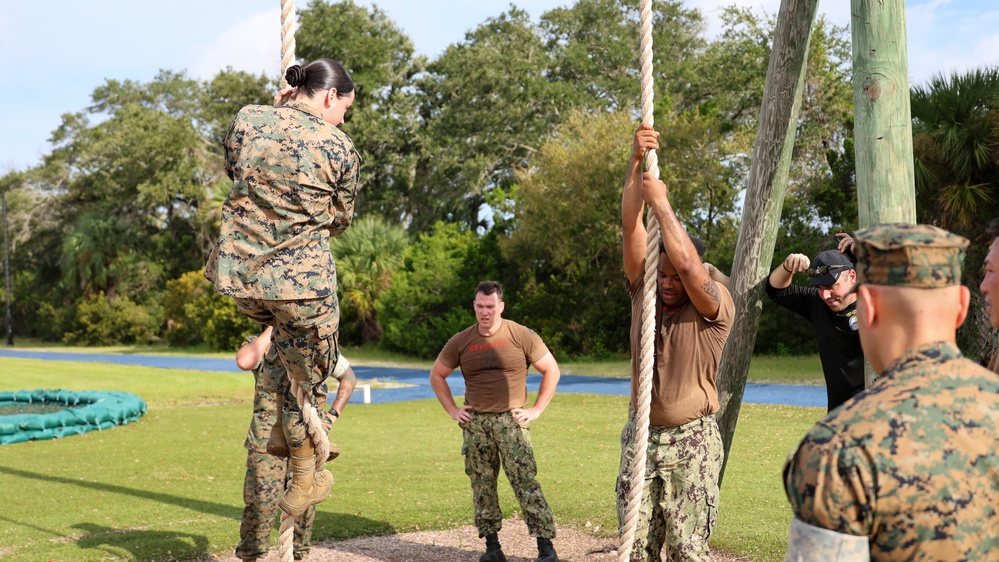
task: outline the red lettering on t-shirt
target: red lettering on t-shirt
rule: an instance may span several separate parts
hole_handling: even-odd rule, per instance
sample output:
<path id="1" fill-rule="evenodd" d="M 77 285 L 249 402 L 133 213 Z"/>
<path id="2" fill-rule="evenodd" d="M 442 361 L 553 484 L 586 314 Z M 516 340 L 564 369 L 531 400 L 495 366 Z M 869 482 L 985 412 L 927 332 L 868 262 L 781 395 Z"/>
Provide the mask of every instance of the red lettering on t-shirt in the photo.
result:
<path id="1" fill-rule="evenodd" d="M 504 339 L 489 343 L 477 344 L 473 344 L 469 345 L 468 350 L 470 352 L 479 351 L 483 351 L 494 348 L 508 346 L 510 341 Z"/>

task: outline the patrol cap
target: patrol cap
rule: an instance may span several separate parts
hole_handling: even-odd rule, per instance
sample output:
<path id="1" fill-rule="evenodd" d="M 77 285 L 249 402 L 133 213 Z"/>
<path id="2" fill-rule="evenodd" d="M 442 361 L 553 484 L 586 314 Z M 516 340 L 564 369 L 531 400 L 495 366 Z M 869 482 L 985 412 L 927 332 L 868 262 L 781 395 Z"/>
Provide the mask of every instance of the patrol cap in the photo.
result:
<path id="1" fill-rule="evenodd" d="M 828 273 L 821 275 L 816 273 L 809 283 L 810 286 L 830 286 L 835 284 L 840 274 L 855 267 L 853 263 L 847 256 L 840 254 L 838 250 L 833 249 L 820 252 L 814 259 L 810 267 L 809 275 L 812 275 L 811 270 L 818 270 L 823 267 L 827 268 Z"/>
<path id="2" fill-rule="evenodd" d="M 864 283 L 878 285 L 898 286 L 922 288 L 937 288 L 960 285 L 962 264 L 969 241 L 965 238 L 931 225 L 897 223 L 876 225 L 857 230 L 854 236 L 856 258 L 857 285 Z"/>

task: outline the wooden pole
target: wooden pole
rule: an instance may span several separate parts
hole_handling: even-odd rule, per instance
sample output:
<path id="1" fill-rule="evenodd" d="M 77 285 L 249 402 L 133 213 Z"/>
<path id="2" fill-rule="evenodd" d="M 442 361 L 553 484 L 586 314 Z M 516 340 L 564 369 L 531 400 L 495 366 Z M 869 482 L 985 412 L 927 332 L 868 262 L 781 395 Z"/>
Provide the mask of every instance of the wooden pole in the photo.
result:
<path id="1" fill-rule="evenodd" d="M 858 220 L 860 227 L 892 222 L 915 223 L 915 201 L 910 94 L 907 62 L 905 8 L 904 0 L 852 0 L 853 83 L 855 114 L 855 143 Z"/>
<path id="2" fill-rule="evenodd" d="M 904 0 L 852 0 L 853 81 L 855 122 L 855 150 L 858 209 L 858 223 L 861 227 L 883 223 L 915 223 L 915 198 L 910 96 L 907 62 L 905 6 Z M 869 387 L 878 375 L 865 359 L 865 385 Z"/>
<path id="3" fill-rule="evenodd" d="M 722 356 L 718 377 L 720 409 L 717 417 L 726 455 L 719 481 L 723 478 L 747 380 L 749 364 L 759 324 L 765 279 L 769 275 L 787 183 L 805 75 L 809 40 L 819 0 L 781 0 L 771 56 L 768 68 L 757 136 L 755 141 L 741 225 L 736 247 L 731 288 L 736 314 L 734 324 Z"/>

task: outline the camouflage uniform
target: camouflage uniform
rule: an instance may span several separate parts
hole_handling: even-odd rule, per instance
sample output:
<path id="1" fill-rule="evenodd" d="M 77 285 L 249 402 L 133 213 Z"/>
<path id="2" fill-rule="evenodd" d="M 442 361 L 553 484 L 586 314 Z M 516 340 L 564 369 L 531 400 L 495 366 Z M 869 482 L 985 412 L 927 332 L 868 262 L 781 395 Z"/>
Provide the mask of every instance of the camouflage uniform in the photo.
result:
<path id="1" fill-rule="evenodd" d="M 645 482 L 632 551 L 632 560 L 646 560 L 656 562 L 663 560 L 711 560 L 706 546 L 708 539 L 717 522 L 719 491 L 717 476 L 721 469 L 724 455 L 720 432 L 714 416 L 707 416 L 677 427 L 649 426 Z M 631 490 L 630 477 L 633 471 L 636 418 L 634 410 L 630 410 L 628 420 L 621 434 L 622 455 L 616 489 L 619 525 L 623 526 L 626 517 L 627 497 Z"/>
<path id="2" fill-rule="evenodd" d="M 999 517 L 999 453 L 994 446 L 999 438 L 999 376 L 963 357 L 952 340 L 916 345 L 894 360 L 873 386 L 816 424 L 792 453 L 784 468 L 784 487 L 797 520 L 819 529 L 868 540 L 870 560 L 999 560 Z M 960 267 L 968 240 L 926 225 L 881 225 L 857 231 L 858 283 L 932 289 L 960 284 Z M 791 542 L 788 560 L 845 560 L 829 550 L 817 550 Z"/>
<path id="3" fill-rule="evenodd" d="M 473 493 L 474 519 L 480 538 L 500 531 L 503 517 L 497 493 L 498 477 L 501 457 L 504 470 L 522 509 L 524 520 L 533 537 L 552 539 L 556 536 L 556 529 L 551 511 L 536 479 L 537 469 L 530 437 L 529 428 L 519 426 L 510 412 L 496 413 L 473 412 L 472 420 L 461 425 L 464 439 L 462 453 L 465 457 L 465 470 L 470 479 Z"/>
<path id="4" fill-rule="evenodd" d="M 235 550 L 236 556 L 243 560 L 253 560 L 265 556 L 269 550 L 270 534 L 279 510 L 278 503 L 285 488 L 288 459 L 271 455 L 265 450 L 273 430 L 282 431 L 276 424 L 282 395 L 281 387 L 285 381 L 284 370 L 272 345 L 268 350 L 263 361 L 253 370 L 255 382 L 254 409 L 244 446 L 248 449 L 243 495 L 245 505 L 242 516 L 240 530 L 240 541 Z M 295 519 L 294 544 L 294 557 L 301 560 L 309 553 L 315 510 L 314 506 L 310 506 L 304 515 Z M 254 341 L 255 337 L 247 340 L 244 344 Z"/>
<path id="5" fill-rule="evenodd" d="M 234 184 L 224 203 L 220 238 L 208 260 L 205 275 L 221 294 L 232 296 L 243 313 L 257 321 L 274 327 L 274 346 L 290 378 L 297 380 L 313 398 L 312 403 L 321 411 L 318 388 L 334 367 L 338 356 L 337 337 L 339 317 L 335 263 L 329 249 L 330 236 L 343 232 L 351 223 L 361 160 L 348 136 L 324 120 L 318 111 L 303 103 L 293 102 L 281 107 L 245 106 L 236 116 L 224 140 L 226 171 Z M 283 406 L 286 438 L 291 449 L 299 449 L 307 438 L 300 409 L 288 386 Z"/>

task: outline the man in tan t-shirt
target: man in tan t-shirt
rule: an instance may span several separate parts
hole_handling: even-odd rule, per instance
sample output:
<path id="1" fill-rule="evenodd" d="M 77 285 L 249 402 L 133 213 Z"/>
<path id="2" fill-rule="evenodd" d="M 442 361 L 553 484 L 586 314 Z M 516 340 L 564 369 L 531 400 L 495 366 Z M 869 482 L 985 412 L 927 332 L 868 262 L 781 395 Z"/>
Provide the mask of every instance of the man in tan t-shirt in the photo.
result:
<path id="1" fill-rule="evenodd" d="M 539 551 L 538 562 L 558 562 L 552 542 L 556 531 L 552 514 L 536 478 L 537 470 L 530 438 L 529 423 L 540 416 L 552 399 L 561 374 L 557 362 L 539 336 L 528 328 L 501 317 L 504 307 L 500 283 L 493 281 L 482 281 L 476 288 L 474 302 L 477 323 L 453 336 L 440 353 L 431 370 L 430 381 L 438 399 L 446 411 L 463 428 L 465 464 L 472 486 L 475 524 L 480 537 L 486 538 L 486 550 L 479 562 L 506 562 L 497 535 L 503 522 L 497 494 L 497 479 L 501 460 L 507 476 L 522 508 L 524 520 L 532 536 L 536 537 Z M 459 366 L 466 385 L 465 404 L 461 408 L 456 405 L 446 378 Z M 535 405 L 528 408 L 527 371 L 531 364 L 543 375 Z"/>
<path id="2" fill-rule="evenodd" d="M 623 257 L 632 303 L 631 345 L 632 355 L 632 405 L 621 437 L 622 453 L 617 487 L 619 523 L 624 521 L 636 449 L 647 455 L 643 494 L 631 559 L 655 562 L 665 559 L 675 562 L 710 561 L 707 540 L 716 523 L 719 493 L 718 478 L 723 456 L 722 440 L 714 415 L 719 408 L 716 378 L 720 358 L 734 319 L 734 303 L 726 287 L 711 279 L 703 263 L 703 252 L 683 228 L 671 206 L 666 185 L 648 173 L 642 176 L 642 161 L 647 150 L 658 148 L 658 134 L 645 124 L 635 134 L 628 174 L 622 197 Z M 655 353 L 648 443 L 635 445 L 635 398 L 639 373 L 644 269 L 647 233 L 642 217 L 647 202 L 659 221 L 662 236 L 657 281 Z"/>

